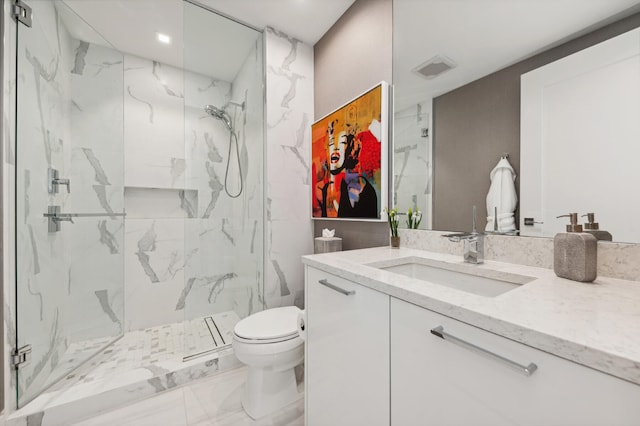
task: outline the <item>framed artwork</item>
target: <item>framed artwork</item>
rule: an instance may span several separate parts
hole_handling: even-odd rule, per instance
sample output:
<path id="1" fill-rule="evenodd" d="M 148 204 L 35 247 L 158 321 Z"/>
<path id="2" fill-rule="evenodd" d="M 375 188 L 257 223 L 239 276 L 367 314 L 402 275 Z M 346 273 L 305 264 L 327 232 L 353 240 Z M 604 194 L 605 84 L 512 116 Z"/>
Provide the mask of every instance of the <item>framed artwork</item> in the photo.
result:
<path id="1" fill-rule="evenodd" d="M 389 85 L 385 82 L 381 82 L 346 104 L 312 124 L 311 174 L 312 192 L 312 218 L 319 219 L 367 220 L 371 221 L 386 220 L 382 216 L 382 208 L 387 203 L 388 181 L 388 134 L 389 112 Z"/>

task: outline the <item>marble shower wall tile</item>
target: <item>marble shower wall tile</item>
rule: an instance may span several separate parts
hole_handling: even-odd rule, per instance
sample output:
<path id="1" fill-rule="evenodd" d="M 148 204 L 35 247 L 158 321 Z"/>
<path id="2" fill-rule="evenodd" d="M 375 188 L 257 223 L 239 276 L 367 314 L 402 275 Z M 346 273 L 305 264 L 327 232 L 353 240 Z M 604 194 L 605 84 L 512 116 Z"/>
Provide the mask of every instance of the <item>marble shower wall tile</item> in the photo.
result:
<path id="1" fill-rule="evenodd" d="M 67 157 L 67 168 L 60 171 L 61 176 L 70 178 L 73 191 L 66 199 L 65 210 L 77 212 L 122 212 L 123 208 L 124 165 L 123 116 L 123 76 L 124 58 L 122 54 L 112 49 L 78 40 L 73 40 L 72 44 L 74 56 L 71 71 L 71 105 L 70 109 L 71 139 L 65 153 Z"/>
<path id="2" fill-rule="evenodd" d="M 184 74 L 182 70 L 156 62 L 129 55 L 124 55 L 124 112 L 125 116 L 124 135 L 126 155 L 125 160 L 125 182 L 127 186 L 165 188 L 184 188 L 185 181 L 184 174 L 185 155 L 184 138 Z"/>
<path id="3" fill-rule="evenodd" d="M 188 251 L 198 250 L 186 271 L 187 283 L 175 309 L 183 310 L 187 318 L 201 317 L 212 313 L 233 310 L 241 317 L 262 308 L 263 222 L 263 136 L 262 41 L 258 40 L 233 81 L 229 83 L 193 77 L 186 80 L 187 93 L 193 93 L 193 99 L 186 99 L 187 108 L 185 138 L 187 149 L 187 181 L 189 187 L 198 188 L 198 219 L 188 220 L 185 242 Z M 203 115 L 202 108 L 206 103 L 220 107 L 225 106 L 230 116 L 238 146 L 236 153 L 236 141 L 221 121 Z M 237 198 L 230 197 L 224 190 L 227 161 L 230 165 L 227 180 L 229 192 L 233 195 L 239 192 L 241 181 L 243 190 Z M 200 86 L 209 88 L 210 93 L 200 94 Z M 230 101 L 245 105 L 235 107 Z"/>
<path id="4" fill-rule="evenodd" d="M 66 278 L 63 282 L 66 295 L 74 308 L 69 310 L 65 317 L 67 334 L 70 343 L 93 339 L 109 337 L 116 338 L 124 333 L 124 233 L 125 227 L 123 218 L 117 218 L 77 218 L 75 225 L 67 226 L 64 231 L 66 240 L 65 247 L 67 255 L 65 260 Z"/>
<path id="5" fill-rule="evenodd" d="M 181 294 L 185 283 L 184 271 L 187 264 L 194 255 L 184 251 L 184 237 L 185 227 L 183 219 L 126 219 L 124 266 L 125 278 L 125 330 L 129 331 L 182 320 L 182 313 L 173 309 Z"/>
<path id="6" fill-rule="evenodd" d="M 276 30 L 269 28 L 265 31 L 266 43 L 267 129 L 267 227 L 265 285 L 265 296 L 267 307 L 272 307 L 295 304 L 303 307 L 303 267 L 299 257 L 313 252 L 312 236 L 313 232 L 309 202 L 310 186 L 309 157 L 310 141 L 310 129 L 313 119 L 313 51 L 311 47 Z"/>
<path id="7" fill-rule="evenodd" d="M 264 94 L 263 83 L 264 79 L 263 38 L 259 37 L 232 84 L 231 101 L 237 103 L 244 103 L 245 107 L 232 106 L 228 109 L 232 114 L 238 137 L 240 172 L 230 176 L 231 188 L 239 183 L 240 177 L 245 189 L 234 205 L 231 223 L 235 245 L 234 270 L 238 276 L 236 290 L 233 294 L 234 311 L 242 318 L 263 308 L 264 298 L 263 290 L 264 264 L 264 208 L 265 204 L 264 175 L 265 154 L 264 113 Z"/>
<path id="8" fill-rule="evenodd" d="M 237 275 L 233 264 L 235 256 L 235 242 L 223 234 L 223 227 L 226 227 L 226 232 L 233 237 L 235 233 L 228 224 L 223 223 L 224 219 L 209 219 L 192 219 L 186 222 L 185 249 L 193 255 L 185 270 L 185 283 L 179 296 L 173 300 L 172 310 L 190 319 L 216 312 L 228 311 L 233 309 L 233 299 L 228 295 L 238 287 Z"/>
<path id="9" fill-rule="evenodd" d="M 63 211 L 73 213 L 108 213 L 122 212 L 124 208 L 123 72 L 124 58 L 122 54 L 112 49 L 83 41 L 70 39 L 71 52 L 70 75 L 70 139 L 64 148 L 65 167 L 60 169 L 60 175 L 71 180 L 71 192 L 67 195 L 64 188 L 59 188 L 64 198 Z M 70 344 L 92 339 L 112 340 L 124 333 L 124 221 L 122 217 L 106 216 L 95 218 L 76 218 L 74 224 L 63 224 L 65 277 L 63 281 L 69 303 L 76 308 L 66 310 L 65 319 L 66 341 Z"/>

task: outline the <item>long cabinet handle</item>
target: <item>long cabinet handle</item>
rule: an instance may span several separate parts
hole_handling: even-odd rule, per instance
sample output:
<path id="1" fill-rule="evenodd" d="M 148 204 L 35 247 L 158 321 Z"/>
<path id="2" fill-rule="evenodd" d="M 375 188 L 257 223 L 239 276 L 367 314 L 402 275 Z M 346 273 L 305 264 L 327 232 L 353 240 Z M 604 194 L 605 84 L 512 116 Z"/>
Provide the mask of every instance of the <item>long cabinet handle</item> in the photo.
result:
<path id="1" fill-rule="evenodd" d="M 347 296 L 355 294 L 355 290 L 346 290 L 342 288 L 330 283 L 325 279 L 322 279 L 318 281 L 318 282 L 323 285 Z"/>
<path id="2" fill-rule="evenodd" d="M 538 368 L 534 362 L 526 366 L 520 364 L 514 361 L 475 345 L 452 335 L 445 332 L 443 326 L 439 326 L 430 330 L 430 333 L 444 340 L 446 340 L 464 347 L 472 351 L 482 354 L 499 361 L 505 364 L 511 368 L 523 374 L 528 377 L 532 375 Z"/>

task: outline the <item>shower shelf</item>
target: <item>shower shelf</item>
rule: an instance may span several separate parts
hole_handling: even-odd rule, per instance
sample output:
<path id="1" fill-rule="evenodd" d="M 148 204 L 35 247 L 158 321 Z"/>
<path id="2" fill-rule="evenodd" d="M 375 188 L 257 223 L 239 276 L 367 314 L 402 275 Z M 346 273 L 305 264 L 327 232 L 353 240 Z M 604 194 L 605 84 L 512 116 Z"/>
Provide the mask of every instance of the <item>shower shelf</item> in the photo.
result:
<path id="1" fill-rule="evenodd" d="M 194 189 L 170 188 L 158 188 L 125 186 L 124 197 L 124 204 L 128 215 L 128 219 L 141 219 L 152 218 L 156 219 L 189 218 L 197 216 L 198 208 L 198 191 Z"/>

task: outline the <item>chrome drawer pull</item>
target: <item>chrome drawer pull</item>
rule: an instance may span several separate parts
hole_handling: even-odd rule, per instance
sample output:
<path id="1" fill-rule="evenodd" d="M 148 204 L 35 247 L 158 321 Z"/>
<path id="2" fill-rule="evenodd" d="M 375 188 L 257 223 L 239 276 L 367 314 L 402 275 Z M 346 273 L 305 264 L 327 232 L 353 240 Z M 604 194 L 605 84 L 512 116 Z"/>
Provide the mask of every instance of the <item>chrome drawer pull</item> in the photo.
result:
<path id="1" fill-rule="evenodd" d="M 532 375 L 538 368 L 535 363 L 531 363 L 527 366 L 522 365 L 512 360 L 506 358 L 470 343 L 444 332 L 443 326 L 439 326 L 430 330 L 430 333 L 440 338 L 462 346 L 470 350 L 487 356 L 504 363 L 511 368 L 523 374 L 528 377 Z"/>
<path id="2" fill-rule="evenodd" d="M 355 290 L 346 290 L 342 288 L 330 283 L 325 279 L 322 279 L 318 281 L 318 282 L 323 285 L 334 290 L 347 296 L 355 294 Z"/>

